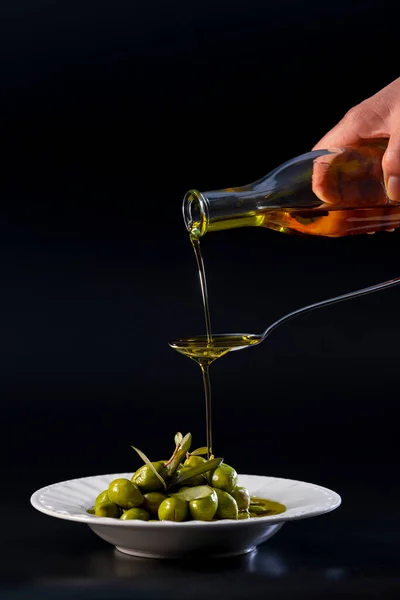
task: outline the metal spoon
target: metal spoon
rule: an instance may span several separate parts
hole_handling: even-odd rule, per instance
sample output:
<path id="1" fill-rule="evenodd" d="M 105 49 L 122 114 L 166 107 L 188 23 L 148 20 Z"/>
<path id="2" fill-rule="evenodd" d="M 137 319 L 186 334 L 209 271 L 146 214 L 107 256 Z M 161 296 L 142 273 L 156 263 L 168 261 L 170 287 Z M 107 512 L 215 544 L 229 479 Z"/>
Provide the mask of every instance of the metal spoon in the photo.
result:
<path id="1" fill-rule="evenodd" d="M 287 314 L 271 324 L 267 328 L 262 334 L 213 334 L 211 344 L 207 343 L 207 336 L 198 336 L 190 338 L 183 338 L 171 341 L 169 345 L 176 350 L 198 362 L 202 359 L 206 359 L 210 363 L 231 351 L 242 350 L 259 344 L 265 340 L 277 327 L 295 317 L 317 309 L 344 301 L 376 292 L 400 284 L 400 277 L 378 284 L 308 305 Z"/>

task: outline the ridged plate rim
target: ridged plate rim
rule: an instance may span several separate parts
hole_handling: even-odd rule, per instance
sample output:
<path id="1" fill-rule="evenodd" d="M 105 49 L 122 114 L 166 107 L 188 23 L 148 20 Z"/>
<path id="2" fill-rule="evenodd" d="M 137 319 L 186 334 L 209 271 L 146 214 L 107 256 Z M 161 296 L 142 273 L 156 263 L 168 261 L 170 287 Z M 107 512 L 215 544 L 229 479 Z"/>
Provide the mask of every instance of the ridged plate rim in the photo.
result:
<path id="1" fill-rule="evenodd" d="M 239 474 L 239 484 L 248 487 L 252 495 L 256 495 L 285 503 L 287 507 L 286 512 L 276 515 L 236 521 L 230 520 L 212 521 L 214 522 L 192 521 L 177 523 L 165 521 L 148 523 L 144 521 L 123 521 L 91 515 L 85 511 L 92 505 L 97 494 L 107 487 L 108 483 L 117 477 L 124 477 L 130 479 L 132 473 L 113 473 L 72 479 L 51 484 L 39 489 L 32 494 L 30 501 L 35 509 L 45 514 L 57 518 L 77 522 L 81 522 L 91 526 L 102 525 L 106 526 L 135 528 L 152 527 L 168 528 L 177 526 L 190 528 L 203 527 L 226 527 L 234 523 L 238 527 L 256 527 L 267 522 L 271 524 L 303 519 L 317 516 L 331 512 L 341 505 L 342 500 L 339 494 L 328 488 L 312 483 L 289 479 L 259 475 Z M 307 503 L 292 506 L 284 501 L 285 491 L 289 494 L 295 490 L 306 493 L 301 499 Z"/>

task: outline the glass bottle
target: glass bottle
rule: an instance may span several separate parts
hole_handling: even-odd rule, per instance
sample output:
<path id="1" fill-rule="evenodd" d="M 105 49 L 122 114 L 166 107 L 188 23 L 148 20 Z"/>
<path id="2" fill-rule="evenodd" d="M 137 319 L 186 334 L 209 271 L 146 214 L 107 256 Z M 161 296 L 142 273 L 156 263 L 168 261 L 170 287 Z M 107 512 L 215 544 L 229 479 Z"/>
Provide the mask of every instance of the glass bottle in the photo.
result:
<path id="1" fill-rule="evenodd" d="M 383 230 L 392 231 L 400 225 L 400 203 L 391 202 L 386 194 L 382 169 L 382 158 L 387 146 L 387 140 L 376 140 L 372 142 L 363 142 L 347 147 L 313 151 L 299 156 L 283 164 L 258 181 L 246 186 L 201 193 L 196 190 L 187 191 L 183 201 L 183 214 L 186 226 L 192 238 L 199 238 L 208 232 L 247 226 L 264 227 L 282 232 L 330 237 L 339 237 L 353 234 L 370 233 Z"/>

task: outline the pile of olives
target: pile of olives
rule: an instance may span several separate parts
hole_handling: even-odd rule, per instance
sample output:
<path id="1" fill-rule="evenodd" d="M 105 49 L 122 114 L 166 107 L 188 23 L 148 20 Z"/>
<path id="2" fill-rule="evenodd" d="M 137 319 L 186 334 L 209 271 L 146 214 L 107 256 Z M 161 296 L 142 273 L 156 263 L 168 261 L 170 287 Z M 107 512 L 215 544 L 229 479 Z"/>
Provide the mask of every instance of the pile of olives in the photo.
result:
<path id="1" fill-rule="evenodd" d="M 96 516 L 114 518 L 122 520 L 163 521 L 185 522 L 189 520 L 212 521 L 223 519 L 246 519 L 274 514 L 285 511 L 285 507 L 275 502 L 259 498 L 251 498 L 247 489 L 237 485 L 238 475 L 234 468 L 224 463 L 222 458 L 203 458 L 207 453 L 207 448 L 200 448 L 190 453 L 192 438 L 190 433 L 183 437 L 181 433 L 175 435 L 175 449 L 169 461 L 151 462 L 141 451 L 133 447 L 145 463 L 133 475 L 131 479 L 119 478 L 112 481 L 107 489 L 98 495 L 93 506 L 88 512 Z"/>

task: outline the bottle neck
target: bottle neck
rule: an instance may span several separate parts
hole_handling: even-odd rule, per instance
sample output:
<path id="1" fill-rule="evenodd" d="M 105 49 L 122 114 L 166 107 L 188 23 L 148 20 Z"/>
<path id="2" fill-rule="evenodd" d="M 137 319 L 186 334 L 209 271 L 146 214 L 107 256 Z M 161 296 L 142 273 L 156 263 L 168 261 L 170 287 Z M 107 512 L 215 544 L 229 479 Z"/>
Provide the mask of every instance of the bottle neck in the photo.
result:
<path id="1" fill-rule="evenodd" d="M 248 226 L 256 226 L 260 225 L 262 221 L 262 217 L 256 208 L 257 200 L 254 193 L 249 192 L 229 191 L 221 190 L 202 193 L 196 190 L 191 190 L 184 196 L 183 207 L 183 215 L 186 227 L 192 237 L 199 238 L 203 236 L 207 233 Z"/>

